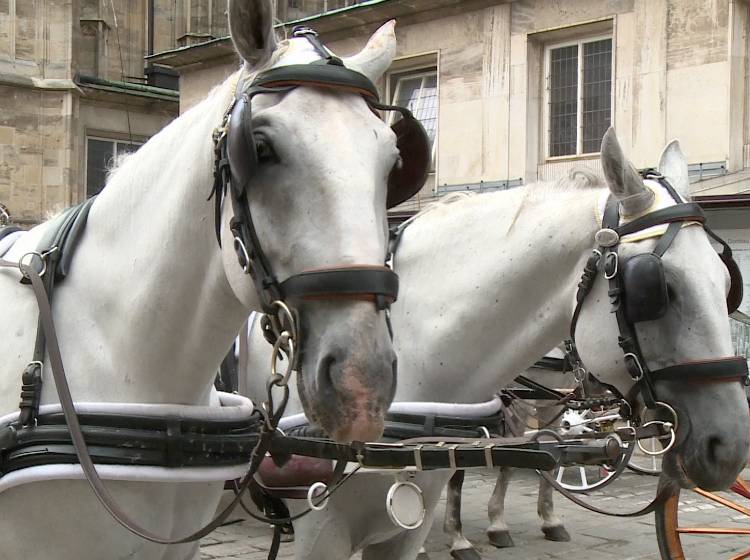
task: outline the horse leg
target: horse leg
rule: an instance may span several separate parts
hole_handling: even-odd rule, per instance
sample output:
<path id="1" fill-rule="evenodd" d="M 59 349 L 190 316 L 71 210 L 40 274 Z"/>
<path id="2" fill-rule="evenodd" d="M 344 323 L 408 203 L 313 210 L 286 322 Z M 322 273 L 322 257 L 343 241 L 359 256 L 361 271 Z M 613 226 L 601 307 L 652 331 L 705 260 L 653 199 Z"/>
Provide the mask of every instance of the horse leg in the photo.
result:
<path id="1" fill-rule="evenodd" d="M 450 553 L 452 557 L 458 560 L 479 560 L 480 556 L 469 541 L 463 535 L 461 519 L 461 495 L 466 472 L 462 470 L 457 470 L 449 481 L 447 488 L 446 507 L 443 531 L 451 537 L 451 546 Z"/>
<path id="2" fill-rule="evenodd" d="M 501 467 L 498 472 L 497 481 L 488 505 L 488 514 L 490 522 L 490 526 L 487 530 L 489 541 L 493 546 L 500 548 L 505 548 L 514 546 L 508 527 L 504 520 L 504 503 L 508 486 L 512 473 L 512 467 Z"/>
<path id="3" fill-rule="evenodd" d="M 540 478 L 539 486 L 537 511 L 542 521 L 542 531 L 546 539 L 551 541 L 566 542 L 570 541 L 571 537 L 565 528 L 562 521 L 556 514 L 554 510 L 553 491 L 553 487 L 545 480 Z"/>

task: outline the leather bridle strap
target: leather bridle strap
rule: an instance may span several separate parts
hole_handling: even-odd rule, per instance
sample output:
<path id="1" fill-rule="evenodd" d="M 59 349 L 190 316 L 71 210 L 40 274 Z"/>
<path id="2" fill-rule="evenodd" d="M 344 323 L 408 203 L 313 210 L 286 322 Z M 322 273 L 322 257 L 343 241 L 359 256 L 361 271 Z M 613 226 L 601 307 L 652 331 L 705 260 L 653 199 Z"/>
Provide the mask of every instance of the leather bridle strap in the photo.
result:
<path id="1" fill-rule="evenodd" d="M 684 203 L 677 201 L 677 204 L 672 206 L 653 211 L 639 218 L 621 225 L 606 223 L 602 227 L 607 227 L 612 229 L 618 233 L 620 237 L 641 231 L 650 227 L 676 222 L 698 222 L 702 224 L 705 222 L 705 215 L 699 205 L 695 203 Z M 619 204 L 616 199 L 612 200 L 611 197 L 609 202 L 618 206 Z"/>
<path id="2" fill-rule="evenodd" d="M 384 309 L 395 300 L 398 293 L 399 284 L 398 277 L 390 268 L 383 266 L 353 266 L 306 271 L 291 277 L 281 283 L 281 293 L 283 298 L 320 299 L 334 299 L 339 298 L 372 300 L 376 302 L 378 309 Z"/>
<path id="3" fill-rule="evenodd" d="M 742 381 L 748 377 L 748 364 L 746 359 L 740 355 L 721 359 L 689 362 L 651 371 L 650 374 L 654 381 L 680 381 L 697 382 Z"/>
<path id="4" fill-rule="evenodd" d="M 251 459 L 249 471 L 241 482 L 239 492 L 233 501 L 207 525 L 189 535 L 178 538 L 164 538 L 144 528 L 123 511 L 105 486 L 98 474 L 86 444 L 74 405 L 63 364 L 49 299 L 42 279 L 39 274 L 32 266 L 4 260 L 0 260 L 0 267 L 20 269 L 25 278 L 29 279 L 39 307 L 39 321 L 45 336 L 48 355 L 51 368 L 62 410 L 77 457 L 86 479 L 100 503 L 119 524 L 136 535 L 149 541 L 161 544 L 176 544 L 192 542 L 209 534 L 227 519 L 252 481 L 252 475 L 256 472 L 265 453 L 270 446 L 270 440 L 274 432 L 262 432 Z"/>

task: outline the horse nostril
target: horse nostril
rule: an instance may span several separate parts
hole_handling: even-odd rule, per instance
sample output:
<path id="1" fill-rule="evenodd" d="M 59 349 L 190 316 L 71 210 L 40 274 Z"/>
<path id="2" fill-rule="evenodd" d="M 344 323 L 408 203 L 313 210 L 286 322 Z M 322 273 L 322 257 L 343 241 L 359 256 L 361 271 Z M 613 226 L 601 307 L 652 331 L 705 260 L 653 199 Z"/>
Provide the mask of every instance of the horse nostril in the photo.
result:
<path id="1" fill-rule="evenodd" d="M 717 459 L 719 454 L 719 450 L 722 444 L 721 438 L 717 436 L 713 436 L 708 439 L 707 446 L 707 455 L 711 462 L 715 464 L 717 463 Z"/>
<path id="2" fill-rule="evenodd" d="M 317 380 L 319 389 L 324 390 L 331 390 L 334 384 L 332 371 L 336 360 L 333 356 L 328 354 L 319 362 Z"/>

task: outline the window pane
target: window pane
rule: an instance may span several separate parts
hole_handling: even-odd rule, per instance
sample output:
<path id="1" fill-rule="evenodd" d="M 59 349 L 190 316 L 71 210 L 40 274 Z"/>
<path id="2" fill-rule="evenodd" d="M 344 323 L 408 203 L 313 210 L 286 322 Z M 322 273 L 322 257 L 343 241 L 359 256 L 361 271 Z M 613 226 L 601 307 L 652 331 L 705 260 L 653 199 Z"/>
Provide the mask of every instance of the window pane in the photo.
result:
<path id="1" fill-rule="evenodd" d="M 576 131 L 577 123 L 578 97 L 578 46 L 574 45 L 550 50 L 550 101 L 549 112 L 550 116 L 549 131 L 549 156 L 572 155 L 576 153 L 577 145 Z"/>
<path id="2" fill-rule="evenodd" d="M 432 148 L 436 136 L 439 105 L 437 86 L 437 74 L 433 72 L 428 74 L 422 73 L 416 76 L 405 76 L 398 78 L 393 103 L 408 108 L 425 128 Z"/>
<path id="3" fill-rule="evenodd" d="M 114 156 L 114 142 L 95 139 L 88 139 L 87 144 L 87 160 L 86 189 L 87 197 L 93 196 L 101 191 L 105 184 L 107 171 L 111 167 Z"/>
<path id="4" fill-rule="evenodd" d="M 612 68 L 612 39 L 607 39 L 583 44 L 583 111 L 582 115 L 583 153 L 599 152 L 602 137 L 611 123 L 611 90 Z"/>
<path id="5" fill-rule="evenodd" d="M 117 157 L 124 155 L 132 153 L 136 151 L 140 148 L 141 144 L 122 142 L 117 142 Z"/>

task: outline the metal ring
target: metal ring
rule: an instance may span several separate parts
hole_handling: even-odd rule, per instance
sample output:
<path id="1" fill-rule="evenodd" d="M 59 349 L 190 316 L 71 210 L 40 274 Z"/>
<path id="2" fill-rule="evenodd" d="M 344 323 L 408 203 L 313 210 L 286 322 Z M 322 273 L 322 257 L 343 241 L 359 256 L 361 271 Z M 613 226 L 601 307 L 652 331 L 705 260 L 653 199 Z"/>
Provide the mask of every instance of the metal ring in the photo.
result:
<path id="1" fill-rule="evenodd" d="M 328 488 L 326 484 L 319 481 L 314 483 L 308 488 L 307 495 L 307 500 L 309 508 L 315 511 L 320 511 L 324 509 L 327 505 L 330 497 L 330 495 L 325 495 L 323 499 L 319 502 L 317 504 L 313 502 L 314 498 L 318 497 L 316 495 L 316 491 L 321 488 L 324 494 L 327 492 Z"/>
<path id="2" fill-rule="evenodd" d="M 279 336 L 274 344 L 272 351 L 271 377 L 279 376 L 282 379 L 274 384 L 278 386 L 283 387 L 287 385 L 290 377 L 293 370 L 295 349 L 293 339 L 288 331 L 283 331 Z M 281 355 L 286 353 L 287 359 L 286 369 L 282 375 L 277 371 L 277 363 Z M 287 353 L 281 347 L 282 344 L 287 344 L 289 348 Z"/>
<path id="3" fill-rule="evenodd" d="M 491 436 L 488 429 L 484 426 L 479 426 L 478 428 L 485 438 L 489 439 Z"/>
<path id="4" fill-rule="evenodd" d="M 403 481 L 397 481 L 389 489 L 386 499 L 386 510 L 392 522 L 396 525 L 407 530 L 411 530 L 419 528 L 424 522 L 426 510 L 425 511 L 423 494 L 420 487 L 413 482 Z M 402 487 L 407 488 L 411 488 L 421 503 L 421 511 L 418 516 L 418 519 L 413 523 L 407 523 L 401 520 L 393 510 L 393 501 L 397 490 Z"/>
<path id="5" fill-rule="evenodd" d="M 617 275 L 618 271 L 619 263 L 619 258 L 618 253 L 608 252 L 605 258 L 604 269 L 604 275 L 607 280 L 609 280 L 613 278 Z M 614 268 L 610 275 L 607 270 L 607 260 L 610 256 L 614 256 Z"/>
<path id="6" fill-rule="evenodd" d="M 636 442 L 640 450 L 647 455 L 652 456 L 658 456 L 662 455 L 666 453 L 674 446 L 676 439 L 676 434 L 675 429 L 671 423 L 667 422 L 663 422 L 654 420 L 643 425 L 644 428 L 650 425 L 655 424 L 660 424 L 664 426 L 669 426 L 670 434 L 670 440 L 668 444 L 660 450 L 656 452 L 650 451 L 645 449 L 641 444 L 640 439 L 637 439 Z"/>
<path id="7" fill-rule="evenodd" d="M 280 300 L 274 300 L 271 305 L 279 310 L 276 313 L 268 316 L 272 326 L 275 328 L 275 332 L 279 334 L 285 330 L 289 332 L 292 339 L 296 341 L 299 337 L 297 321 L 293 312 L 286 304 L 286 303 Z"/>
<path id="8" fill-rule="evenodd" d="M 675 409 L 670 405 L 665 402 L 661 401 L 656 401 L 655 403 L 657 407 L 661 407 L 666 409 L 672 416 L 673 422 L 664 422 L 664 425 L 668 423 L 672 425 L 676 431 L 679 426 L 679 421 L 677 413 Z"/>
<path id="9" fill-rule="evenodd" d="M 640 373 L 638 377 L 633 377 L 633 380 L 636 382 L 640 381 L 643 378 L 644 372 L 643 368 L 637 355 L 631 352 L 623 354 L 625 358 L 631 357 L 635 362 L 637 366 Z"/>
<path id="10" fill-rule="evenodd" d="M 19 258 L 18 262 L 18 266 L 20 271 L 25 278 L 30 279 L 29 275 L 23 270 L 27 267 L 32 268 L 32 260 L 35 256 L 39 258 L 42 263 L 42 270 L 37 274 L 41 277 L 43 277 L 47 269 L 47 264 L 46 260 L 43 255 L 39 252 L 35 251 L 31 251 L 24 254 Z M 24 260 L 28 257 L 30 257 L 28 264 L 24 263 Z"/>
<path id="11" fill-rule="evenodd" d="M 241 254 L 244 264 L 240 263 L 243 271 L 246 274 L 250 274 L 251 267 L 250 262 L 250 258 L 247 250 L 244 243 L 240 237 L 235 236 L 233 242 L 234 247 L 236 253 Z"/>

